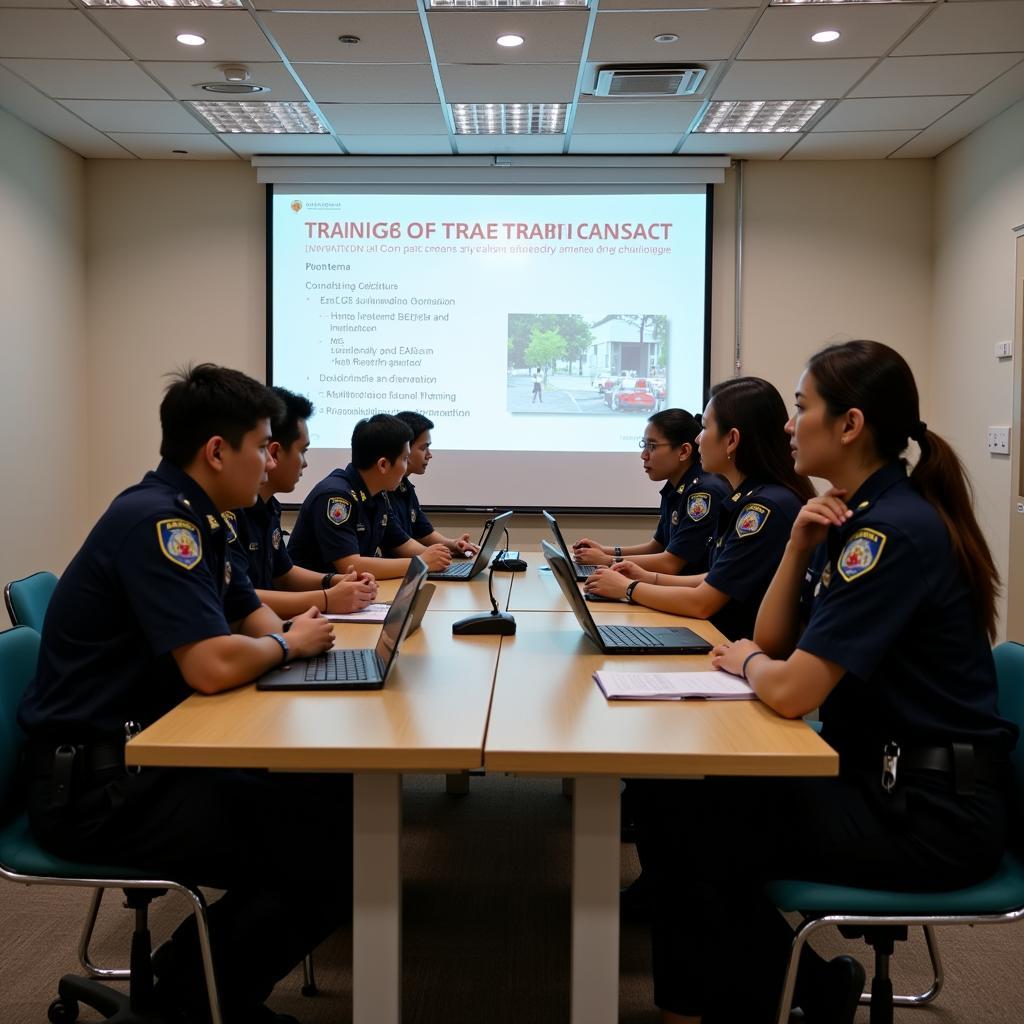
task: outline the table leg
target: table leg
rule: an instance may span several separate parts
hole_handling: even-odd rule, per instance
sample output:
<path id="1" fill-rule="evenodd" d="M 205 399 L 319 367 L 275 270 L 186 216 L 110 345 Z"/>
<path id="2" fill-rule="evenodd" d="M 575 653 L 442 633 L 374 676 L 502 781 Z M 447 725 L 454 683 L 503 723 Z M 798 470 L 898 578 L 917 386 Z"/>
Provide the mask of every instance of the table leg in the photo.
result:
<path id="1" fill-rule="evenodd" d="M 386 773 L 356 773 L 353 783 L 353 1024 L 401 1024 L 401 881 L 400 858 L 401 808 L 401 775 Z"/>
<path id="2" fill-rule="evenodd" d="M 614 1024 L 618 1018 L 619 964 L 620 800 L 620 780 L 616 777 L 596 777 L 580 776 L 575 779 L 573 806 L 571 1013 L 571 1024 Z"/>

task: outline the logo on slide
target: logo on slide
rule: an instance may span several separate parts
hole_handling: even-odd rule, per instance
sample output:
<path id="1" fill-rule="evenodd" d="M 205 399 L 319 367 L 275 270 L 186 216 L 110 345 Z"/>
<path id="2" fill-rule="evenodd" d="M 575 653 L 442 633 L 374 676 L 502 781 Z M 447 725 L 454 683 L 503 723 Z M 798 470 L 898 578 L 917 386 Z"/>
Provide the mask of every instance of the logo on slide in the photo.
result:
<path id="1" fill-rule="evenodd" d="M 290 204 L 290 208 L 296 213 L 300 212 L 303 207 L 302 201 L 297 200 L 293 200 Z"/>

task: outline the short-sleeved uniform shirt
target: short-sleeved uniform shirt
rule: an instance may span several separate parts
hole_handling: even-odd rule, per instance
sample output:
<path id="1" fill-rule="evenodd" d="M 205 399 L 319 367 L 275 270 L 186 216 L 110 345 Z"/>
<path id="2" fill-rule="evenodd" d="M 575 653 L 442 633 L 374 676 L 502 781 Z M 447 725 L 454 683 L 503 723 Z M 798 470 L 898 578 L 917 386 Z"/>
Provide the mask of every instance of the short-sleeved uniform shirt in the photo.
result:
<path id="1" fill-rule="evenodd" d="M 180 673 L 171 652 L 184 645 L 231 633 L 230 623 L 242 619 L 261 605 L 246 575 L 234 573 L 226 552 L 229 530 L 208 496 L 192 478 L 165 460 L 156 469 L 112 501 L 60 579 L 45 616 L 37 674 L 25 692 L 19 710 L 19 723 L 29 736 L 73 743 L 124 736 L 124 724 L 132 720 L 146 727 L 192 692 Z"/>
<path id="2" fill-rule="evenodd" d="M 710 619 L 730 639 L 752 636 L 758 609 L 783 554 L 794 521 L 803 503 L 797 495 L 782 485 L 745 480 L 722 504 L 709 552 L 709 569 L 705 582 L 730 597 L 728 603 Z"/>
<path id="3" fill-rule="evenodd" d="M 224 513 L 225 524 L 235 535 L 227 547 L 235 569 L 245 573 L 256 589 L 274 590 L 276 580 L 287 574 L 294 564 L 287 551 L 281 528 L 281 506 L 275 497 L 265 501 L 259 497 L 253 506 Z"/>
<path id="4" fill-rule="evenodd" d="M 662 548 L 685 562 L 685 571 L 691 574 L 704 572 L 708 567 L 708 549 L 720 509 L 731 493 L 728 483 L 720 476 L 706 472 L 698 465 L 692 467 L 675 487 L 669 481 L 660 491 L 661 501 L 658 525 L 653 538 Z"/>
<path id="5" fill-rule="evenodd" d="M 335 560 L 353 556 L 380 557 L 404 544 L 409 538 L 392 516 L 388 496 L 384 491 L 372 496 L 355 465 L 350 464 L 344 469 L 337 469 L 315 486 L 303 503 L 288 543 L 288 553 L 295 564 L 324 573 L 335 570 Z"/>
<path id="6" fill-rule="evenodd" d="M 850 760 L 878 757 L 885 742 L 895 741 L 907 747 L 964 741 L 988 743 L 999 749 L 1011 749 L 1017 738 L 1017 727 L 998 716 L 995 668 L 989 643 L 943 523 L 936 509 L 913 487 L 902 462 L 892 462 L 871 475 L 847 504 L 855 515 L 840 528 L 830 528 L 827 542 L 816 551 L 805 581 L 803 604 L 809 618 L 797 648 L 838 664 L 847 671 L 822 706 L 823 731 L 830 743 Z"/>
<path id="7" fill-rule="evenodd" d="M 389 496 L 392 512 L 397 523 L 406 534 L 416 540 L 420 540 L 434 532 L 434 526 L 421 508 L 413 483 L 406 477 L 395 491 L 390 492 Z"/>

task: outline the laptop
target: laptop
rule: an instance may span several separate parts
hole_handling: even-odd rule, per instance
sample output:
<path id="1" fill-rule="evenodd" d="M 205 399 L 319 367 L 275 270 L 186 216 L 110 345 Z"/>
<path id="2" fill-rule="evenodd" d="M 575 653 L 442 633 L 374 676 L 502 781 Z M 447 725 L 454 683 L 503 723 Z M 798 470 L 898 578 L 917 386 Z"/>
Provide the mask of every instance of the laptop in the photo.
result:
<path id="1" fill-rule="evenodd" d="M 687 627 L 630 626 L 626 625 L 597 625 L 576 583 L 568 560 L 550 542 L 542 541 L 543 554 L 552 572 L 585 634 L 605 654 L 705 654 L 711 651 L 712 645 Z"/>
<path id="2" fill-rule="evenodd" d="M 567 563 L 576 581 L 584 581 L 595 572 L 599 566 L 579 563 L 574 560 L 570 549 L 566 543 L 554 516 L 546 511 L 542 512 Z"/>
<path id="3" fill-rule="evenodd" d="M 410 636 L 420 627 L 423 617 L 429 606 L 432 597 L 436 589 L 435 585 L 431 583 L 424 583 L 420 588 L 415 598 L 408 628 L 405 635 Z"/>
<path id="4" fill-rule="evenodd" d="M 391 604 L 374 648 L 333 649 L 315 657 L 297 659 L 270 671 L 257 681 L 256 688 L 262 690 L 369 690 L 382 688 L 391 669 L 397 659 L 399 647 L 409 630 L 418 593 L 427 575 L 426 566 L 419 557 L 410 558 L 410 566 Z"/>
<path id="5" fill-rule="evenodd" d="M 454 561 L 443 571 L 429 572 L 428 580 L 471 580 L 481 573 L 488 565 L 503 537 L 503 532 L 509 518 L 513 515 L 513 511 L 509 510 L 494 517 L 486 522 L 479 542 L 479 549 L 473 561 Z"/>

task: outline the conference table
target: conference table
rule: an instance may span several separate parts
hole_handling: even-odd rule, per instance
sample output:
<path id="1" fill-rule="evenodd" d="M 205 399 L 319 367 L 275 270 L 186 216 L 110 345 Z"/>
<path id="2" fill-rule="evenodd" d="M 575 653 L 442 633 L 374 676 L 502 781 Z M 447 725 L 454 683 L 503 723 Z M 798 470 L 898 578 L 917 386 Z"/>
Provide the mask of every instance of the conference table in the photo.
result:
<path id="1" fill-rule="evenodd" d="M 595 669 L 647 671 L 708 668 L 708 657 L 609 656 L 599 653 L 585 637 L 537 551 L 523 551 L 530 567 L 524 574 L 493 573 L 494 599 L 517 618 L 517 633 L 512 637 L 451 635 L 452 622 L 467 614 L 491 609 L 486 573 L 469 582 L 439 581 L 421 628 L 404 642 L 386 686 L 380 691 L 311 693 L 257 692 L 252 685 L 214 696 L 194 695 L 129 742 L 126 756 L 129 764 L 353 773 L 353 1019 L 356 1024 L 401 1024 L 401 777 L 403 773 L 450 774 L 478 769 L 573 778 L 571 1024 L 613 1024 L 618 1010 L 619 781 L 623 776 L 696 778 L 708 775 L 834 776 L 839 758 L 804 722 L 784 720 L 756 701 L 607 702 L 591 678 Z M 713 643 L 723 638 L 709 622 L 672 617 L 637 606 L 599 602 L 592 612 L 602 624 L 686 625 Z M 335 626 L 338 647 L 372 647 L 379 625 L 346 623 Z M 394 596 L 398 581 L 381 582 L 380 600 Z"/>

